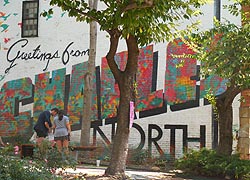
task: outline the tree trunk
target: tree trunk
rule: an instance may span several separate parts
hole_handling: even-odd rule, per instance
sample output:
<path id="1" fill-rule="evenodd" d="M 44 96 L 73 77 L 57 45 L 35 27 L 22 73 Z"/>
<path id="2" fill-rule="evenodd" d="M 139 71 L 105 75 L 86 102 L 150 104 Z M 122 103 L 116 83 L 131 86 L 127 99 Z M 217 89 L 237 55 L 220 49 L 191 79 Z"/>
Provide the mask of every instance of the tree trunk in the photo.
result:
<path id="1" fill-rule="evenodd" d="M 117 127 L 116 132 L 113 143 L 111 161 L 109 166 L 105 173 L 114 175 L 117 174 L 122 174 L 122 176 L 125 172 L 127 155 L 128 151 L 129 128 L 129 112 L 130 106 L 129 108 L 129 103 L 132 98 L 129 94 L 131 94 L 129 86 L 131 81 L 134 78 L 132 77 L 125 78 L 125 75 L 124 78 L 124 84 L 120 86 L 120 102 L 118 110 L 117 119 Z"/>
<path id="2" fill-rule="evenodd" d="M 217 105 L 219 117 L 219 142 L 217 152 L 220 154 L 231 155 L 232 151 L 233 137 L 232 127 L 233 121 L 233 112 L 232 105 L 230 105 L 226 107 L 223 106 L 222 107 L 220 103 Z M 220 108 L 219 109 L 218 106 L 221 106 Z"/>
<path id="3" fill-rule="evenodd" d="M 111 49 L 107 56 L 107 60 L 115 79 L 118 83 L 119 88 L 120 92 L 120 101 L 117 116 L 117 127 L 116 132 L 112 146 L 112 154 L 110 163 L 108 167 L 105 172 L 105 174 L 114 175 L 119 175 L 123 177 L 125 176 L 125 172 L 128 149 L 129 130 L 130 112 L 130 101 L 135 101 L 135 93 L 134 88 L 135 80 L 137 69 L 138 57 L 139 51 L 137 42 L 135 37 L 129 36 L 126 41 L 128 50 L 128 58 L 125 71 L 121 72 L 118 68 L 114 61 L 114 51 Z M 113 48 L 117 46 L 118 40 L 116 35 L 114 35 L 113 38 L 111 36 L 111 48 L 112 44 L 115 45 Z"/>
<path id="4" fill-rule="evenodd" d="M 90 43 L 89 52 L 88 67 L 88 71 L 85 75 L 84 80 L 84 85 L 83 108 L 83 114 L 82 121 L 81 134 L 80 143 L 82 146 L 86 146 L 90 144 L 90 137 L 91 117 L 92 111 L 91 109 L 93 104 L 92 101 L 92 96 L 94 91 L 93 87 L 93 79 L 95 71 L 96 48 L 97 34 L 97 24 L 95 21 L 91 21 L 93 22 L 90 22 Z M 94 9 L 97 9 L 97 1 L 99 0 L 89 0 L 90 7 Z"/>
<path id="5" fill-rule="evenodd" d="M 228 89 L 222 95 L 217 98 L 216 105 L 218 113 L 219 129 L 219 142 L 217 152 L 220 154 L 226 155 L 230 156 L 232 152 L 233 138 L 233 131 L 232 127 L 233 123 L 233 113 L 232 104 L 234 99 L 240 92 L 239 88 L 237 87 L 228 87 Z"/>

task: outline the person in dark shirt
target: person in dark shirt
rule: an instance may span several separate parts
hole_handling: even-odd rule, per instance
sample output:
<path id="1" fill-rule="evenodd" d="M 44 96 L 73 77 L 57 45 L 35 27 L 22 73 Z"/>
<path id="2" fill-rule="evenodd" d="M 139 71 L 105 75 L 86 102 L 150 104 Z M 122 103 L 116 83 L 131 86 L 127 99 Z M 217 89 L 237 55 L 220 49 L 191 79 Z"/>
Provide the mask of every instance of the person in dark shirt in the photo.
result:
<path id="1" fill-rule="evenodd" d="M 48 110 L 41 112 L 38 118 L 38 120 L 36 124 L 35 123 L 34 129 L 37 134 L 38 139 L 36 140 L 39 142 L 47 136 L 48 136 L 48 132 L 51 132 L 52 128 L 52 124 L 50 118 L 51 115 L 54 116 L 59 112 L 58 108 L 52 108 L 49 112 Z"/>

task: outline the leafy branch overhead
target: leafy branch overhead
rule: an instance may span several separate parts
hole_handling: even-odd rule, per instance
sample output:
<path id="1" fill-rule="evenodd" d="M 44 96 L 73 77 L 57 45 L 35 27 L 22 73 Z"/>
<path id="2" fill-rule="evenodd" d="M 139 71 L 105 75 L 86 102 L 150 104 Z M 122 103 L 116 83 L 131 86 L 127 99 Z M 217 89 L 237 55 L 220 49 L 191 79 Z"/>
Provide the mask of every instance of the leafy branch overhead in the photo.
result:
<path id="1" fill-rule="evenodd" d="M 76 17 L 77 21 L 87 21 L 85 22 L 96 21 L 100 26 L 101 30 L 107 31 L 110 34 L 113 30 L 118 31 L 122 38 L 126 39 L 130 35 L 137 37 L 138 45 L 143 46 L 153 42 L 158 42 L 167 41 L 177 35 L 177 27 L 181 21 L 201 14 L 201 12 L 197 9 L 208 0 L 188 0 L 188 2 L 180 0 L 170 0 L 172 1 L 161 0 L 99 0 L 104 8 L 99 10 L 91 9 L 86 1 L 82 0 L 51 0 L 50 5 L 55 5 L 61 7 L 63 11 L 67 11 L 69 16 Z M 43 15 L 47 13 L 54 13 L 50 10 L 49 12 L 44 12 Z"/>
<path id="2" fill-rule="evenodd" d="M 230 22 L 221 23 L 215 19 L 215 27 L 206 31 L 191 35 L 190 38 L 185 39 L 187 44 L 195 53 L 194 58 L 201 61 L 201 71 L 203 71 L 203 75 L 217 75 L 227 80 L 227 89 L 221 94 L 217 96 L 212 92 L 206 96 L 216 109 L 216 113 L 218 118 L 219 130 L 219 141 L 217 151 L 219 154 L 223 154 L 227 156 L 231 156 L 233 142 L 232 138 L 233 110 L 232 105 L 235 98 L 242 90 L 250 89 L 250 32 L 249 17 L 249 10 L 250 0 L 237 0 L 232 5 L 228 5 L 229 12 L 235 15 L 241 15 L 242 25 L 239 26 Z"/>
<path id="3" fill-rule="evenodd" d="M 241 89 L 246 89 L 250 88 L 250 25 L 248 24 L 241 27 L 234 24 L 228 22 L 224 24 L 216 21 L 216 25 L 213 29 L 197 34 L 193 34 L 190 40 L 191 47 L 195 50 L 197 54 L 195 55 L 197 59 L 201 60 L 202 64 L 202 69 L 206 75 L 218 75 L 223 78 L 228 79 L 228 86 L 234 85 L 239 87 Z M 196 45 L 200 44 L 201 46 Z"/>

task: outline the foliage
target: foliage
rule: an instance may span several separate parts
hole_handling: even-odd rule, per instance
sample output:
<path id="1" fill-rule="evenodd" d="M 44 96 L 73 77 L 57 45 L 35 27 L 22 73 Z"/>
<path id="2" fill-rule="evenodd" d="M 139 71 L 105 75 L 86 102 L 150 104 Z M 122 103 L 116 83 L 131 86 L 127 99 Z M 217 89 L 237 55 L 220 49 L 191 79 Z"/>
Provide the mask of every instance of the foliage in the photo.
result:
<path id="1" fill-rule="evenodd" d="M 149 167 L 157 167 L 162 169 L 166 169 L 167 167 L 171 165 L 171 159 L 169 155 L 168 154 L 164 154 L 159 156 L 151 156 L 148 149 L 144 149 L 133 148 L 129 149 L 128 161 L 129 165 L 140 165 L 144 166 L 144 168 L 148 166 Z"/>
<path id="2" fill-rule="evenodd" d="M 241 19 L 245 22 L 249 22 L 250 20 L 248 17 L 250 12 L 245 12 L 241 11 L 241 8 L 244 6 L 249 6 L 250 4 L 250 0 L 234 0 L 234 3 L 227 5 L 223 5 L 224 8 L 229 10 L 229 11 L 232 15 L 237 16 L 241 15 Z"/>
<path id="3" fill-rule="evenodd" d="M 10 155 L 11 148 L 9 148 L 13 146 L 8 146 L 0 150 L 0 179 L 11 180 L 35 180 L 33 179 L 40 180 L 51 180 L 62 179 L 58 177 L 57 177 L 53 174 L 51 172 L 44 164 L 38 161 L 25 159 L 21 159 L 12 155 Z"/>
<path id="4" fill-rule="evenodd" d="M 99 10 L 91 9 L 86 1 L 74 0 L 51 0 L 50 5 L 56 5 L 62 8 L 62 10 L 67 11 L 70 17 L 76 17 L 76 21 L 84 21 L 89 23 L 92 20 L 96 21 L 100 26 L 101 30 L 109 32 L 115 29 L 121 33 L 121 38 L 127 39 L 131 35 L 136 36 L 139 45 L 143 46 L 152 42 L 159 42 L 168 40 L 179 32 L 177 28 L 181 23 L 182 20 L 189 20 L 196 16 L 200 15 L 201 13 L 198 9 L 201 5 L 205 4 L 208 0 L 190 0 L 186 1 L 176 0 L 169 1 L 163 0 L 146 0 L 124 1 L 100 0 L 101 3 L 107 6 L 103 9 Z M 47 12 L 43 12 L 42 15 L 45 16 L 49 13 L 54 13 L 51 9 Z"/>
<path id="5" fill-rule="evenodd" d="M 97 155 L 96 159 L 107 161 L 110 161 L 111 157 L 111 150 L 113 146 L 113 144 L 108 144 L 108 145 L 104 143 L 102 143 L 102 146 L 98 145 L 98 143 L 96 144 L 100 147 L 103 147 L 103 149 L 101 149 L 99 148 L 100 151 L 98 152 L 97 150 L 96 157 Z"/>
<path id="6" fill-rule="evenodd" d="M 158 157 L 154 158 L 154 160 L 153 164 L 158 167 L 163 168 L 167 168 L 168 165 L 171 165 L 171 159 L 169 155 L 167 154 L 163 154 L 165 155 L 162 155 Z"/>
<path id="7" fill-rule="evenodd" d="M 23 159 L 20 159 L 20 156 L 15 156 L 14 152 L 16 148 L 11 144 L 6 146 L 0 150 L 0 179 L 13 180 L 31 180 L 35 179 L 40 180 L 51 180 L 62 179 L 54 174 L 55 170 L 59 168 L 65 169 L 66 168 L 71 168 L 75 169 L 77 163 L 75 159 L 69 154 L 59 153 L 57 149 L 53 147 L 53 143 L 47 140 L 43 140 L 40 146 L 34 148 L 34 153 L 33 157 L 27 157 Z"/>
<path id="8" fill-rule="evenodd" d="M 244 12 L 238 9 L 238 5 L 245 3 L 248 1 L 237 0 L 234 4 L 228 6 L 230 12 L 236 15 L 241 14 L 245 23 L 241 26 L 232 23 L 228 21 L 224 23 L 214 20 L 215 23 L 214 28 L 201 32 L 191 34 L 188 38 L 183 38 L 184 42 L 196 53 L 193 55 L 182 55 L 194 58 L 201 61 L 201 75 L 204 77 L 212 76 L 216 75 L 226 80 L 224 81 L 227 88 L 223 93 L 219 94 L 217 93 L 215 88 L 208 91 L 207 98 L 214 107 L 214 109 L 219 121 L 219 144 L 217 150 L 218 153 L 231 155 L 232 149 L 232 118 L 231 114 L 233 114 L 232 105 L 234 98 L 242 91 L 250 88 L 250 54 L 249 56 L 250 48 L 250 25 L 247 20 Z"/>
<path id="9" fill-rule="evenodd" d="M 168 161 L 166 159 L 162 159 L 159 158 L 155 159 L 154 164 L 154 166 L 156 166 L 162 168 L 166 168 L 167 166 Z"/>
<path id="10" fill-rule="evenodd" d="M 140 165 L 146 163 L 146 162 L 149 158 L 149 154 L 148 150 L 142 149 L 130 149 L 129 152 L 129 157 L 130 161 L 134 163 L 135 164 Z"/>
<path id="11" fill-rule="evenodd" d="M 14 150 L 15 152 L 14 146 L 10 144 L 5 145 L 7 146 L 2 147 L 0 151 L 0 155 L 4 156 L 5 155 L 12 155 L 13 157 L 14 153 Z"/>
<path id="12" fill-rule="evenodd" d="M 216 106 L 216 97 L 212 90 L 211 89 L 207 91 L 205 95 L 205 97 L 208 101 L 213 107 L 214 112 L 213 112 L 215 116 L 215 119 L 218 120 L 217 117 L 218 119 L 218 110 Z"/>
<path id="13" fill-rule="evenodd" d="M 194 150 L 189 153 L 185 154 L 181 159 L 176 160 L 175 164 L 177 168 L 183 170 L 187 173 L 189 173 L 197 175 L 212 176 L 221 177 L 229 176 L 235 179 L 247 179 L 250 175 L 250 161 L 248 160 L 241 160 L 237 154 L 235 154 L 229 157 L 224 155 L 217 154 L 214 150 L 209 150 L 204 148 L 199 151 Z"/>
<path id="14" fill-rule="evenodd" d="M 62 168 L 63 169 L 67 168 L 71 168 L 75 169 L 77 162 L 70 154 L 65 154 L 64 152 L 60 153 L 53 145 L 54 145 L 53 143 L 47 140 L 43 140 L 40 146 L 35 148 L 34 153 L 34 158 L 39 160 L 44 163 L 45 166 L 49 169 L 54 170 L 58 168 Z"/>
<path id="15" fill-rule="evenodd" d="M 241 27 L 238 26 L 229 22 L 223 23 L 217 21 L 216 25 L 213 29 L 195 34 L 190 37 L 191 43 L 189 42 L 190 47 L 196 51 L 195 57 L 202 61 L 202 69 L 203 75 L 217 75 L 225 79 L 228 79 L 227 86 L 237 86 L 241 89 L 246 89 L 250 88 L 250 58 L 249 54 L 250 50 L 250 25 L 248 24 L 244 25 Z"/>
<path id="16" fill-rule="evenodd" d="M 24 144 L 30 143 L 29 140 L 30 136 L 26 134 L 17 134 L 19 135 L 4 137 L 3 140 L 5 142 L 9 142 L 7 143 L 17 145 L 21 146 L 19 145 Z"/>

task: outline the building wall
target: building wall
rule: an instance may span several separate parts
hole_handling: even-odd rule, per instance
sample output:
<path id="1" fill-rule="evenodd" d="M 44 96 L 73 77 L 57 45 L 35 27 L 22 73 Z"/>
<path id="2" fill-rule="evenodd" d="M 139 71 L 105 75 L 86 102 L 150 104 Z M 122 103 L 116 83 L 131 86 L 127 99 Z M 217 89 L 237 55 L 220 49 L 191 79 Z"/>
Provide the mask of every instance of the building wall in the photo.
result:
<path id="1" fill-rule="evenodd" d="M 74 132 L 73 141 L 79 141 L 80 127 L 82 108 L 84 109 L 82 91 L 84 84 L 83 77 L 87 70 L 89 39 L 89 28 L 87 24 L 76 22 L 74 18 L 69 18 L 66 13 L 54 7 L 54 14 L 46 17 L 39 17 L 39 36 L 34 38 L 21 38 L 22 12 L 22 1 L 0 1 L 0 8 L 0 89 L 0 132 L 4 136 L 29 133 L 40 112 L 55 106 L 65 110 L 70 118 Z M 189 148 L 212 147 L 214 133 L 212 126 L 212 108 L 204 99 L 205 91 L 211 87 L 216 90 L 217 95 L 225 91 L 224 80 L 215 76 L 200 81 L 198 75 L 200 63 L 194 59 L 185 59 L 184 67 L 176 68 L 176 64 L 183 60 L 171 57 L 171 54 L 194 53 L 179 39 L 169 43 L 152 44 L 140 49 L 139 68 L 137 79 L 139 97 L 136 103 L 134 123 L 131 132 L 129 143 L 132 148 L 138 147 L 151 150 L 155 155 L 164 154 L 178 157 L 182 155 L 184 149 Z M 109 144 L 114 134 L 117 107 L 119 96 L 117 86 L 107 65 L 105 57 L 109 47 L 109 41 L 106 33 L 98 31 L 95 87 L 96 91 L 93 95 L 93 112 L 92 134 L 93 140 L 102 141 Z M 213 24 L 213 3 L 202 8 L 204 15 L 199 18 L 202 22 L 201 29 L 211 28 Z M 122 69 L 125 65 L 127 56 L 125 43 L 121 40 L 116 58 L 117 62 Z M 39 5 L 39 13 L 49 9 L 49 0 L 42 0 Z M 236 99 L 234 106 L 235 128 L 238 124 L 238 109 L 239 105 Z M 222 11 L 228 19 L 232 18 L 236 22 L 241 21 L 231 17 L 226 12 Z M 186 27 L 187 22 L 181 26 Z"/>

